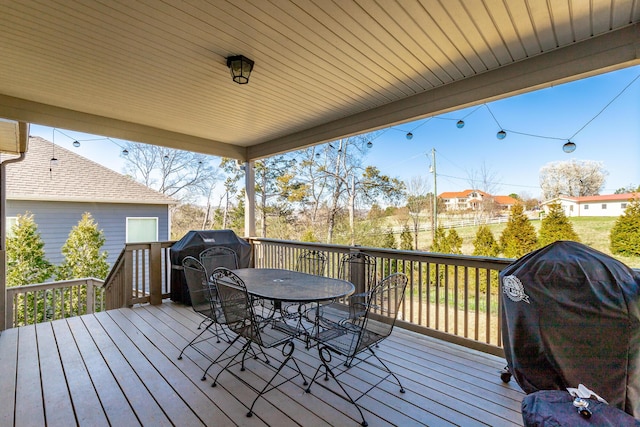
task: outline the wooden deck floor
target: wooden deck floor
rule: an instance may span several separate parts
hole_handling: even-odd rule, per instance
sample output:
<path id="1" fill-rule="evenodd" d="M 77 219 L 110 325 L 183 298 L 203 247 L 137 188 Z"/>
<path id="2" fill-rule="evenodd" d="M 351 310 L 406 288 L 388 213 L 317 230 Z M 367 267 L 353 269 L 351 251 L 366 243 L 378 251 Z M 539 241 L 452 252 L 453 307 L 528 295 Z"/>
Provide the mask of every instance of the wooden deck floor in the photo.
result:
<path id="1" fill-rule="evenodd" d="M 305 393 L 299 382 L 287 383 L 258 400 L 253 418 L 246 417 L 247 407 L 256 394 L 230 373 L 222 373 L 217 387 L 211 388 L 211 377 L 201 382 L 202 368 L 209 360 L 190 348 L 182 360 L 177 360 L 178 351 L 194 336 L 200 318 L 188 307 L 170 302 L 160 305 L 116 310 L 3 331 L 0 338 L 0 426 L 136 426 L 227 426 L 236 425 L 259 426 L 358 426 L 360 420 L 354 407 L 322 387 L 314 386 L 310 394 Z M 522 425 L 520 406 L 523 393 L 514 382 L 503 384 L 497 372 L 506 364 L 502 359 L 396 328 L 391 337 L 381 344 L 378 353 L 400 377 L 406 389 L 406 394 L 399 394 L 396 386 L 388 380 L 360 400 L 370 426 L 452 425 L 471 426 L 477 425 L 504 426 Z M 317 351 L 298 345 L 295 354 L 305 374 L 311 375 L 318 363 Z M 257 361 L 250 360 L 247 371 L 237 374 L 251 382 L 264 375 L 266 367 Z M 354 367 L 347 383 L 358 390 L 374 374 Z M 224 345 L 211 340 L 204 344 L 215 354 Z M 212 375 L 220 370 L 217 366 L 212 369 Z"/>

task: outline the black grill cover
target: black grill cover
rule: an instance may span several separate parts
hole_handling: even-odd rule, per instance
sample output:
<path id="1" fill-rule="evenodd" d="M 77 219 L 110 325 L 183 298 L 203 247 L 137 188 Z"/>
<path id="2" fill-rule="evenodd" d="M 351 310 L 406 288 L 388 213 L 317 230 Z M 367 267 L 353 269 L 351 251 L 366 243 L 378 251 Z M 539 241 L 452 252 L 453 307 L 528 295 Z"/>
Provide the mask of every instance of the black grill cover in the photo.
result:
<path id="1" fill-rule="evenodd" d="M 568 241 L 559 241 L 524 256 L 510 265 L 499 274 L 503 290 L 503 343 L 509 369 L 520 386 L 527 394 L 542 390 L 558 390 L 583 384 L 605 399 L 612 405 L 640 419 L 640 274 L 611 257 L 582 244 Z"/>
<path id="2" fill-rule="evenodd" d="M 187 256 L 193 256 L 199 259 L 199 254 L 206 249 L 215 246 L 221 246 L 229 248 L 235 251 L 237 255 L 239 268 L 250 268 L 252 251 L 250 243 L 240 238 L 231 230 L 191 230 L 185 234 L 182 238 L 171 246 L 170 251 L 170 257 L 172 266 L 171 285 L 171 300 L 190 304 L 190 299 L 188 293 L 188 289 L 182 268 L 182 260 Z"/>

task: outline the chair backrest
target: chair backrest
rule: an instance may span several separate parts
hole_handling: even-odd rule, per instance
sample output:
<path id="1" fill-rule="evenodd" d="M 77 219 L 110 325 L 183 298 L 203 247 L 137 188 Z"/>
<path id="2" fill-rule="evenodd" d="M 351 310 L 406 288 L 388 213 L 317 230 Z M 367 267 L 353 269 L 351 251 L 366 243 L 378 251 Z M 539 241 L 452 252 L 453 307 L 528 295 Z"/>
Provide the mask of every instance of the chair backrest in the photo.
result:
<path id="1" fill-rule="evenodd" d="M 355 252 L 346 254 L 340 259 L 339 270 L 339 278 L 350 282 L 356 285 L 356 289 L 369 290 L 372 285 L 376 282 L 376 261 L 374 257 L 361 252 Z M 358 285 L 362 285 L 361 289 Z"/>
<path id="2" fill-rule="evenodd" d="M 199 255 L 200 261 L 204 266 L 209 275 L 218 267 L 223 267 L 234 270 L 238 268 L 237 254 L 233 249 L 221 246 L 215 246 L 203 250 Z"/>
<path id="3" fill-rule="evenodd" d="M 326 256 L 322 253 L 316 250 L 306 250 L 298 256 L 295 268 L 296 271 L 320 276 L 324 275 L 326 260 Z"/>
<path id="4" fill-rule="evenodd" d="M 262 341 L 255 314 L 252 300 L 247 291 L 246 286 L 242 279 L 230 270 L 224 267 L 220 267 L 213 270 L 211 277 L 215 284 L 218 292 L 218 295 L 227 326 L 230 330 L 261 345 Z"/>
<path id="5" fill-rule="evenodd" d="M 214 303 L 217 297 L 215 288 L 209 284 L 207 273 L 204 267 L 195 257 L 187 256 L 182 260 L 183 269 L 193 309 L 197 312 L 209 316 L 215 316 Z"/>
<path id="6" fill-rule="evenodd" d="M 354 349 L 354 354 L 369 346 L 382 340 L 390 335 L 394 327 L 399 309 L 403 300 L 408 280 L 407 276 L 402 273 L 394 273 L 381 280 L 367 295 L 364 309 L 365 311 L 364 315 L 359 318 L 353 320 L 354 324 L 358 326 L 361 330 L 356 347 Z M 361 304 L 359 301 L 350 301 L 350 305 L 356 305 Z"/>

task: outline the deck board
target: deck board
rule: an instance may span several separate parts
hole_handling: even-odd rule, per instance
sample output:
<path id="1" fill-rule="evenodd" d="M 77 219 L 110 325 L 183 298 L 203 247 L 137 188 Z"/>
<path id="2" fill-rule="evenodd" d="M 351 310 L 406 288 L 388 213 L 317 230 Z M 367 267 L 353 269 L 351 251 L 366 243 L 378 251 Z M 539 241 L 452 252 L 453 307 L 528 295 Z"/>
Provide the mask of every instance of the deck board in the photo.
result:
<path id="1" fill-rule="evenodd" d="M 358 426 L 360 421 L 357 410 L 350 404 L 321 385 L 314 384 L 310 393 L 305 393 L 300 377 L 268 393 L 256 403 L 254 417 L 246 418 L 247 408 L 256 396 L 246 383 L 260 387 L 272 372 L 261 362 L 248 358 L 245 372 L 222 372 L 216 387 L 211 387 L 212 379 L 220 370 L 220 366 L 213 366 L 204 382 L 201 377 L 211 358 L 219 354 L 228 344 L 211 339 L 200 344 L 202 354 L 189 347 L 181 360 L 176 359 L 180 351 L 196 333 L 201 318 L 186 306 L 167 301 L 158 306 L 147 305 L 105 312 L 4 331 L 0 334 L 0 397 L 0 424 L 4 426 L 43 425 L 118 425 L 167 426 L 171 425 L 208 426 Z M 520 404 L 523 394 L 516 383 L 503 384 L 498 373 L 505 363 L 504 359 L 397 328 L 394 333 L 375 350 L 400 378 L 407 392 L 402 395 L 394 381 L 385 381 L 359 400 L 370 426 L 521 426 Z M 381 374 L 375 367 L 363 365 L 350 370 L 341 377 L 350 389 L 362 391 L 378 380 Z M 305 375 L 311 377 L 319 362 L 316 349 L 306 350 L 300 341 L 294 355 Z M 266 354 L 276 358 L 280 355 L 276 348 Z"/>
<path id="2" fill-rule="evenodd" d="M 63 370 L 62 363 L 57 350 L 57 346 L 53 332 L 51 323 L 42 323 L 35 326 L 38 339 L 38 355 L 40 360 L 40 364 L 48 368 L 40 370 L 43 393 L 43 401 L 46 421 L 48 426 L 67 426 L 76 424 L 75 416 Z"/>

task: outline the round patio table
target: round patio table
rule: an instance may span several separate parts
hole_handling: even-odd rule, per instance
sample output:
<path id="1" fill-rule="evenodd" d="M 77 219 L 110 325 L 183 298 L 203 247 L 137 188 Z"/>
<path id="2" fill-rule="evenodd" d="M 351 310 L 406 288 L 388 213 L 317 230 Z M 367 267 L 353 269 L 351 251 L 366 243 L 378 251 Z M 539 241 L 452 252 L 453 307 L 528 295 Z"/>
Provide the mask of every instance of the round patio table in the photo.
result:
<path id="1" fill-rule="evenodd" d="M 254 296 L 274 301 L 291 302 L 304 304 L 305 303 L 330 301 L 347 296 L 353 293 L 355 289 L 354 285 L 348 281 L 283 269 L 259 268 L 234 269 L 233 272 L 245 283 L 248 293 Z"/>

